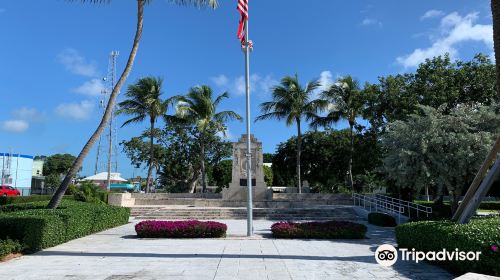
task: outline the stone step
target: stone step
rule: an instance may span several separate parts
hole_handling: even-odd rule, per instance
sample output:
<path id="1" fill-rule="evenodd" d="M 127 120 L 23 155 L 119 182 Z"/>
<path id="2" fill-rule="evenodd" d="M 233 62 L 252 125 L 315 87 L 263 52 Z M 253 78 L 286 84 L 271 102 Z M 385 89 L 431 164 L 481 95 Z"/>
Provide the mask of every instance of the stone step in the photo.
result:
<path id="1" fill-rule="evenodd" d="M 201 208 L 179 208 L 157 207 L 135 207 L 131 209 L 131 216 L 140 219 L 164 219 L 173 220 L 177 219 L 181 220 L 188 219 L 212 220 L 223 219 L 246 219 L 247 213 L 246 208 L 209 208 L 205 209 Z M 253 213 L 254 219 L 283 220 L 358 220 L 359 218 L 351 207 L 339 207 L 330 208 L 303 208 L 291 209 L 269 208 L 255 208 Z"/>

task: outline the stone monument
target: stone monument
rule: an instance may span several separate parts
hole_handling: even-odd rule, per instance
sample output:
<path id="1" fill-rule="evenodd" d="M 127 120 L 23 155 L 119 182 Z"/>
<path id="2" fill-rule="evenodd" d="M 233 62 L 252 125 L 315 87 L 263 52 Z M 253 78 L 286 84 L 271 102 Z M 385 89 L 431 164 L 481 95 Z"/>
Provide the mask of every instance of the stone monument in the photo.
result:
<path id="1" fill-rule="evenodd" d="M 233 153 L 232 180 L 228 189 L 223 189 L 223 200 L 247 201 L 247 176 L 246 171 L 247 159 L 246 155 L 247 149 L 246 142 L 247 144 L 247 135 L 245 134 L 235 143 L 233 143 Z M 258 201 L 267 200 L 272 200 L 272 190 L 268 189 L 264 180 L 262 143 L 257 141 L 257 140 L 252 133 L 250 137 L 251 143 L 251 169 L 253 192 L 253 199 Z"/>

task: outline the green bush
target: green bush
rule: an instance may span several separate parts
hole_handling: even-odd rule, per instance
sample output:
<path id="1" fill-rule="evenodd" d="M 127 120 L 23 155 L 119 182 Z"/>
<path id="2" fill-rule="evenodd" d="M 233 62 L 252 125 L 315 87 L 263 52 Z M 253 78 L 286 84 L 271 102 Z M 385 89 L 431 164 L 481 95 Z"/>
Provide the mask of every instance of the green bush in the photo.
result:
<path id="1" fill-rule="evenodd" d="M 54 246 L 68 241 L 77 238 L 128 223 L 130 210 L 127 208 L 116 207 L 103 204 L 95 204 L 70 201 L 63 201 L 60 208 L 54 210 L 50 209 L 33 209 L 0 214 L 0 239 L 10 238 L 22 242 L 25 247 L 27 252 L 33 252 L 45 248 Z"/>
<path id="2" fill-rule="evenodd" d="M 371 224 L 384 227 L 395 227 L 397 224 L 395 218 L 389 215 L 382 213 L 373 212 L 368 214 L 368 222 Z"/>
<path id="3" fill-rule="evenodd" d="M 100 188 L 100 187 L 90 182 L 83 182 L 79 187 L 73 194 L 74 198 L 76 201 L 96 203 L 107 203 L 108 195 L 108 193 Z"/>
<path id="4" fill-rule="evenodd" d="M 271 230 L 274 238 L 294 238 L 327 239 L 361 239 L 365 238 L 367 227 L 364 225 L 356 223 L 344 221 L 330 221 L 326 222 L 305 222 L 301 223 L 285 222 L 279 222 L 272 225 Z"/>
<path id="5" fill-rule="evenodd" d="M 427 206 L 432 208 L 432 214 L 429 218 L 433 220 L 446 219 L 450 219 L 452 215 L 451 211 L 451 207 L 448 201 L 441 204 L 436 204 L 431 201 L 415 201 L 415 203 L 422 205 Z M 479 210 L 500 210 L 500 201 L 482 201 L 479 207 Z M 416 213 L 414 209 L 412 209 L 411 216 L 412 220 L 425 220 L 427 217 L 419 217 L 419 219 L 416 219 Z"/>
<path id="6" fill-rule="evenodd" d="M 22 246 L 19 242 L 9 239 L 5 239 L 7 240 L 0 240 L 0 259 L 1 259 L 8 255 L 22 252 Z"/>
<path id="7" fill-rule="evenodd" d="M 488 210 L 500 210 L 500 201 L 485 201 L 481 202 L 479 209 Z"/>
<path id="8" fill-rule="evenodd" d="M 48 201 L 51 199 L 52 195 L 33 195 L 29 196 L 25 196 L 7 197 L 0 197 L 0 205 L 14 204 L 19 203 L 25 203 L 43 201 Z M 64 196 L 64 199 L 73 199 L 72 196 Z"/>
<path id="9" fill-rule="evenodd" d="M 469 224 L 457 224 L 447 221 L 422 221 L 398 225 L 395 230 L 397 243 L 400 248 L 414 249 L 418 251 L 440 251 L 444 249 L 448 251 L 455 251 L 456 248 L 461 251 L 482 251 L 479 261 L 437 261 L 436 263 L 443 266 L 452 272 L 459 274 L 469 272 L 481 273 L 500 276 L 500 252 L 494 248 L 500 246 L 500 218 L 489 218 L 485 219 L 473 219 Z"/>
<path id="10" fill-rule="evenodd" d="M 21 211 L 26 210 L 38 209 L 42 209 L 46 208 L 47 204 L 47 202 L 45 201 L 41 201 L 39 202 L 25 203 L 21 203 L 4 205 L 0 206 L 0 213 L 5 213 Z"/>

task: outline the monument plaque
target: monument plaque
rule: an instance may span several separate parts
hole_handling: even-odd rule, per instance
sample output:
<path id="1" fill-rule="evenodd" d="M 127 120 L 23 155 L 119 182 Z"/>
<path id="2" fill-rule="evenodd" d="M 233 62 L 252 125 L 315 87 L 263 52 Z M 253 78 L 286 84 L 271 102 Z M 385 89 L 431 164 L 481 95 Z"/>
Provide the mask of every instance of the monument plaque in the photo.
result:
<path id="1" fill-rule="evenodd" d="M 223 199 L 228 200 L 246 201 L 247 183 L 247 176 L 246 172 L 247 160 L 246 154 L 247 150 L 246 141 L 247 143 L 247 135 L 245 134 L 235 143 L 233 143 L 233 153 L 232 180 L 228 189 L 223 189 Z M 253 192 L 254 199 L 259 200 L 265 200 L 272 199 L 272 191 L 269 191 L 264 180 L 263 163 L 262 143 L 257 141 L 257 139 L 252 135 L 250 136 L 251 144 L 251 169 Z"/>

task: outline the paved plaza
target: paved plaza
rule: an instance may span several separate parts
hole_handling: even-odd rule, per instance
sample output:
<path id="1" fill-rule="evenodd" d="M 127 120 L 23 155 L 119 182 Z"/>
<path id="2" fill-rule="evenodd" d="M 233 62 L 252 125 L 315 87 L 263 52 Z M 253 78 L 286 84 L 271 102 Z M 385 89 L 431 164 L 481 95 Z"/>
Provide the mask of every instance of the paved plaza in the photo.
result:
<path id="1" fill-rule="evenodd" d="M 228 224 L 228 237 L 224 239 L 139 239 L 135 237 L 134 224 L 138 222 L 134 220 L 129 224 L 79 239 L 30 255 L 20 257 L 0 264 L 0 279 L 87 279 L 91 280 L 106 279 L 112 280 L 125 279 L 247 279 L 251 280 L 270 279 L 452 279 L 451 275 L 436 266 L 423 263 L 418 264 L 398 262 L 395 266 L 388 268 L 378 265 L 375 261 L 373 253 L 381 243 L 394 243 L 394 234 L 392 229 L 369 226 L 368 239 L 361 240 L 279 240 L 270 238 L 270 226 L 273 222 L 263 220 L 255 221 L 255 237 L 246 238 L 246 220 L 231 220 L 221 221 Z"/>

